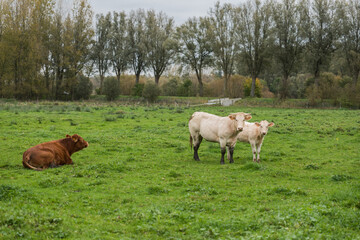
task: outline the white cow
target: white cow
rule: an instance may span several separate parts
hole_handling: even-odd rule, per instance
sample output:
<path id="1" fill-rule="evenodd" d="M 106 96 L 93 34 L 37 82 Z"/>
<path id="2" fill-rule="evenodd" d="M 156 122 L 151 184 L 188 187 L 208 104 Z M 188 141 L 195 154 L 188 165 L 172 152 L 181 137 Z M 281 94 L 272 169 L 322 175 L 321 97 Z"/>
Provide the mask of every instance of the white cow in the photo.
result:
<path id="1" fill-rule="evenodd" d="M 264 138 L 268 131 L 268 128 L 274 126 L 273 122 L 269 123 L 268 121 L 264 120 L 259 123 L 257 122 L 253 123 L 245 122 L 245 125 L 243 131 L 239 133 L 237 137 L 238 141 L 242 142 L 246 142 L 251 144 L 251 146 L 253 154 L 253 161 L 256 162 L 260 162 L 260 154 L 261 148 Z M 227 156 L 229 160 L 230 159 L 233 158 L 231 157 L 228 152 Z"/>
<path id="2" fill-rule="evenodd" d="M 215 115 L 203 112 L 195 112 L 191 117 L 189 121 L 190 140 L 190 144 L 194 147 L 194 159 L 199 162 L 198 150 L 202 140 L 204 138 L 208 141 L 212 142 L 216 142 L 220 143 L 221 150 L 221 154 L 222 154 L 220 163 L 224 165 L 224 155 L 226 151 L 226 146 L 230 147 L 229 148 L 229 153 L 230 163 L 233 163 L 233 153 L 237 138 L 237 136 L 243 129 L 245 120 L 251 120 L 251 114 L 240 112 L 231 114 L 226 117 L 222 117 Z"/>

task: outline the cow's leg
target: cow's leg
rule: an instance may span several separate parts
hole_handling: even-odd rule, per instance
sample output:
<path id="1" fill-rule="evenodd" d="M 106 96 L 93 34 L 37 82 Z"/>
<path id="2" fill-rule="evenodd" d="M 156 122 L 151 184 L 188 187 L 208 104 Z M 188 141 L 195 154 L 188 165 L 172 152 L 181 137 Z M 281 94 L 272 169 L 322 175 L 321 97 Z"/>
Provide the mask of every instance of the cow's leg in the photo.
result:
<path id="1" fill-rule="evenodd" d="M 198 154 L 198 150 L 203 138 L 201 137 L 203 136 L 199 135 L 198 136 L 194 138 L 194 160 L 199 161 L 200 161 Z"/>
<path id="2" fill-rule="evenodd" d="M 260 154 L 262 143 L 260 143 L 257 147 L 257 162 L 260 162 Z"/>
<path id="3" fill-rule="evenodd" d="M 229 147 L 228 150 L 229 151 L 228 154 L 228 156 L 230 151 L 230 160 L 229 158 L 230 162 L 229 160 L 230 163 L 234 163 L 233 157 L 234 147 Z"/>
<path id="4" fill-rule="evenodd" d="M 226 152 L 226 139 L 220 139 L 221 156 L 221 159 L 220 164 L 224 164 L 224 156 Z"/>
<path id="5" fill-rule="evenodd" d="M 251 145 L 253 156 L 253 162 L 256 162 L 256 147 L 255 142 L 252 142 L 250 143 Z"/>
<path id="6" fill-rule="evenodd" d="M 226 152 L 226 148 L 224 147 L 225 148 L 221 148 L 221 159 L 220 164 L 225 164 L 224 161 L 224 156 Z"/>
<path id="7" fill-rule="evenodd" d="M 227 159 L 230 160 L 230 155 L 229 148 L 230 147 L 226 146 L 227 155 Z"/>

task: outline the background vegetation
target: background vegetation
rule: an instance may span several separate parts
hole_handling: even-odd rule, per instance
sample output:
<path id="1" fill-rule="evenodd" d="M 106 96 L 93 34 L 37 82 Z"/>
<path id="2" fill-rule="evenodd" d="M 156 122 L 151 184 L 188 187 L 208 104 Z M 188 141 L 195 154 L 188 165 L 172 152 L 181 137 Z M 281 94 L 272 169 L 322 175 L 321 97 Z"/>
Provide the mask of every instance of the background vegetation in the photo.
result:
<path id="1" fill-rule="evenodd" d="M 112 87 L 120 88 L 120 93 L 142 95 L 138 84 L 146 84 L 149 80 L 160 86 L 163 95 L 227 97 L 251 97 L 308 98 L 314 105 L 329 98 L 337 105 L 352 107 L 359 107 L 360 88 L 358 82 L 360 67 L 359 57 L 360 19 L 359 0 L 336 1 L 330 0 L 289 0 L 269 1 L 249 0 L 238 5 L 216 3 L 209 11 L 208 16 L 191 18 L 183 24 L 176 26 L 173 19 L 165 13 L 139 9 L 128 12 L 117 10 L 111 13 L 94 15 L 88 0 L 75 0 L 70 12 L 55 0 L 5 0 L 0 2 L 0 96 L 5 98 L 66 100 L 87 99 L 93 87 L 82 79 L 91 78 L 98 94 L 104 94 L 104 80 L 108 76 L 117 78 L 118 84 Z"/>
<path id="2" fill-rule="evenodd" d="M 242 239 L 268 238 L 273 239 L 358 239 L 360 230 L 359 139 L 360 124 L 359 111 L 343 110 L 312 110 L 235 106 L 227 108 L 219 107 L 191 107 L 164 105 L 138 106 L 114 103 L 78 102 L 71 103 L 57 102 L 26 103 L 0 101 L 0 108 L 0 180 L 0 239 L 163 239 Z M 252 113 L 254 121 L 266 120 L 275 122 L 265 139 L 261 154 L 262 163 L 253 165 L 251 149 L 248 144 L 238 143 L 235 150 L 235 164 L 220 165 L 220 153 L 218 144 L 204 141 L 199 150 L 201 162 L 193 161 L 187 124 L 190 114 L 199 110 L 225 116 L 232 112 L 243 111 Z M 60 167 L 40 172 L 24 169 L 21 163 L 23 151 L 41 142 L 62 138 L 77 132 L 89 142 L 89 147 L 73 155 L 74 165 Z"/>

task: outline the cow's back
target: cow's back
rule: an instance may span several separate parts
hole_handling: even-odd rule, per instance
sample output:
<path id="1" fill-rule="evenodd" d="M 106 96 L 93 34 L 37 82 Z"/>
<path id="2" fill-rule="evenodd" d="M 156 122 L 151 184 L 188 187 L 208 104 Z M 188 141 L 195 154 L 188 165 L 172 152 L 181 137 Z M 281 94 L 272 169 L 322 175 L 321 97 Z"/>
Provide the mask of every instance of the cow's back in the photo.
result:
<path id="1" fill-rule="evenodd" d="M 189 125 L 190 132 L 193 134 L 195 133 L 199 133 L 202 137 L 209 141 L 218 142 L 219 140 L 219 129 L 221 129 L 223 124 L 224 124 L 224 119 L 226 119 L 226 117 L 221 117 L 216 115 L 203 112 L 195 112 L 190 120 Z"/>

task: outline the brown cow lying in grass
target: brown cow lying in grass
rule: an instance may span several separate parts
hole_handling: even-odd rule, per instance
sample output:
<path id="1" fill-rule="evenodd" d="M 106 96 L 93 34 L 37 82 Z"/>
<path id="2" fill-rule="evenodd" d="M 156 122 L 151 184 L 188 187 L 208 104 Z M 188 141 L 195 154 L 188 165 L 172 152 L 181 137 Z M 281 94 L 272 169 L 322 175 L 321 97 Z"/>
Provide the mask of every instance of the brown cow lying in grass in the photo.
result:
<path id="1" fill-rule="evenodd" d="M 73 164 L 71 157 L 72 154 L 84 148 L 88 147 L 88 143 L 80 136 L 76 134 L 72 135 L 74 136 L 66 135 L 66 138 L 43 143 L 37 145 L 26 150 L 23 155 L 23 167 L 35 170 L 42 170 L 51 167 L 56 167 L 62 165 L 69 164 Z"/>

